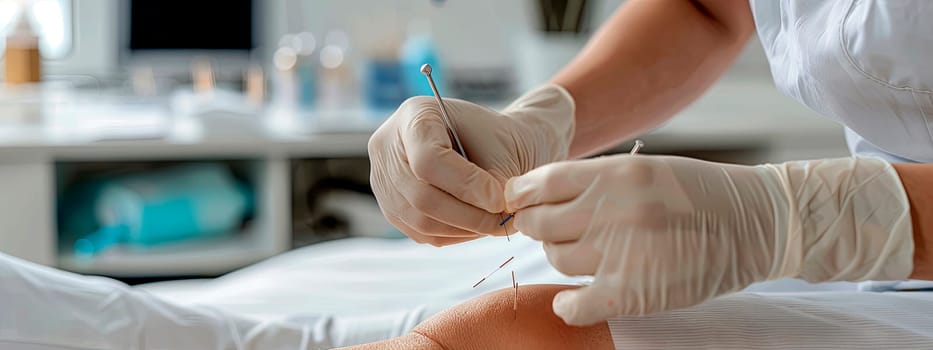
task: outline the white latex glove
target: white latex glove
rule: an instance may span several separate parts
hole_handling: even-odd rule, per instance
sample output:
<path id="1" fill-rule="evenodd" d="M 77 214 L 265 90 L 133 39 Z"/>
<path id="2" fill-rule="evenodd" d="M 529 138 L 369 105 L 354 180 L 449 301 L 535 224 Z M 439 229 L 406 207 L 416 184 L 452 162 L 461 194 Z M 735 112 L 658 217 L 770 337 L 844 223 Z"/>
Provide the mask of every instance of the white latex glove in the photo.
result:
<path id="1" fill-rule="evenodd" d="M 501 113 L 467 101 L 445 98 L 444 102 L 469 160 L 455 152 L 435 99 L 425 96 L 408 99 L 375 133 L 369 141 L 369 152 L 371 164 L 371 183 L 382 212 L 391 223 L 417 242 L 439 246 L 471 240 L 486 235 L 504 235 L 504 229 L 499 226 L 504 208 L 503 188 L 506 181 L 541 165 L 566 158 L 573 132 L 573 99 L 562 87 L 547 84 L 526 94 L 514 102 Z"/>
<path id="2" fill-rule="evenodd" d="M 851 158 L 754 166 L 727 165 L 677 157 L 623 155 L 586 160 L 554 163 L 508 181 L 506 188 L 507 210 L 517 211 L 513 223 L 522 233 L 543 241 L 549 261 L 560 271 L 570 275 L 594 275 L 593 285 L 558 293 L 553 302 L 554 312 L 570 325 L 588 325 L 614 316 L 647 314 L 695 305 L 720 295 L 738 291 L 755 282 L 794 276 L 812 282 L 906 278 L 912 269 L 913 246 L 908 201 L 893 166 L 879 159 Z"/>

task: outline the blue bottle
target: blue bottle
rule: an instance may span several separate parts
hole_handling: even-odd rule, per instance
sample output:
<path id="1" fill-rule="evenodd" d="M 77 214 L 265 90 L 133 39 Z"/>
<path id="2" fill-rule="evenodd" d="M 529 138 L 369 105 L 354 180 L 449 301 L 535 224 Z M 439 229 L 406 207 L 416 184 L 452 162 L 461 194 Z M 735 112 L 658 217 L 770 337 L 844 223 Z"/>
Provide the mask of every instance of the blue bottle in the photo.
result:
<path id="1" fill-rule="evenodd" d="M 429 96 L 433 95 L 432 91 L 420 69 L 423 64 L 429 64 L 433 67 L 432 76 L 442 93 L 444 84 L 443 64 L 441 62 L 432 38 L 429 34 L 415 34 L 410 36 L 403 45 L 400 51 L 400 59 L 402 71 L 403 83 L 408 96 Z"/>

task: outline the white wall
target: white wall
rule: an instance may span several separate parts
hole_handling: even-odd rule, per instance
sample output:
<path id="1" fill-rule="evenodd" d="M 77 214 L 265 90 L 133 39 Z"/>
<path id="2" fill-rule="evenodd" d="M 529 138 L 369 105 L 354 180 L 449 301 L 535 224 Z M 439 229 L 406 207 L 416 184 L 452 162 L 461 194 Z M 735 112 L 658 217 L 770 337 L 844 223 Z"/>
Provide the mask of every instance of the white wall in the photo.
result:
<path id="1" fill-rule="evenodd" d="M 118 13 L 117 8 L 117 2 L 123 0 L 73 0 L 74 21 L 73 28 L 73 34 L 74 38 L 72 51 L 64 58 L 46 62 L 44 68 L 48 74 L 84 74 L 101 75 L 115 72 L 117 68 Z"/>
<path id="2" fill-rule="evenodd" d="M 340 28 L 349 32 L 354 40 L 353 47 L 357 54 L 380 54 L 400 41 L 410 20 L 415 17 L 429 18 L 442 55 L 450 66 L 501 66 L 515 62 L 519 41 L 524 40 L 535 25 L 533 14 L 533 0 L 447 0 L 439 7 L 432 5 L 430 0 L 274 0 L 264 2 L 267 7 L 264 12 L 266 26 L 262 35 L 265 43 L 274 45 L 282 34 L 302 30 L 310 31 L 320 35 L 333 28 Z M 48 62 L 45 69 L 51 74 L 109 74 L 118 72 L 118 0 L 74 0 L 74 48 L 70 55 L 62 59 Z M 767 70 L 764 58 L 757 40 L 752 40 L 749 48 L 738 61 L 736 68 L 766 77 Z M 592 4 L 594 19 L 600 23 L 624 1 L 620 0 L 595 0 Z M 557 56 L 572 56 L 573 52 L 553 53 Z M 261 55 L 268 57 L 270 50 L 261 50 Z"/>

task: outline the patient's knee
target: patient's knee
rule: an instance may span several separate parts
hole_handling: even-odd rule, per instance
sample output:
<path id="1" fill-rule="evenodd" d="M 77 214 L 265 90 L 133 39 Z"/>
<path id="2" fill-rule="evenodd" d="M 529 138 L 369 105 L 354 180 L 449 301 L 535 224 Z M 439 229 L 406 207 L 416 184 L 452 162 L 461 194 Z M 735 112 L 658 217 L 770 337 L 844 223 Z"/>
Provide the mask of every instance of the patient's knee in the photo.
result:
<path id="1" fill-rule="evenodd" d="M 551 306 L 554 295 L 561 290 L 575 287 L 566 285 L 521 285 L 516 293 L 511 287 L 487 294 L 461 304 L 435 316 L 419 325 L 416 330 L 430 337 L 448 349 L 471 348 L 525 348 L 548 349 L 585 348 L 590 349 L 613 348 L 611 339 L 606 322 L 588 327 L 573 327 L 567 325 L 553 313 Z"/>

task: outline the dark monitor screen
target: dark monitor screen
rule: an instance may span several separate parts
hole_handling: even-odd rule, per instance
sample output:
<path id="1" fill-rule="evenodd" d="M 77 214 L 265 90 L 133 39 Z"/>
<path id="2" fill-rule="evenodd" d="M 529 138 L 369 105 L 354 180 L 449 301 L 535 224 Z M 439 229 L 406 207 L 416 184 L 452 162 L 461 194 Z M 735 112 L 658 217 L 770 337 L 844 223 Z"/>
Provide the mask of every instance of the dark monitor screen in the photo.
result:
<path id="1" fill-rule="evenodd" d="M 253 19 L 253 0 L 130 0 L 129 5 L 129 50 L 251 50 L 254 46 Z"/>

